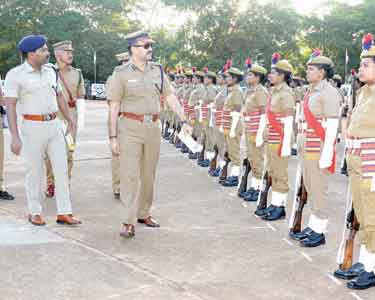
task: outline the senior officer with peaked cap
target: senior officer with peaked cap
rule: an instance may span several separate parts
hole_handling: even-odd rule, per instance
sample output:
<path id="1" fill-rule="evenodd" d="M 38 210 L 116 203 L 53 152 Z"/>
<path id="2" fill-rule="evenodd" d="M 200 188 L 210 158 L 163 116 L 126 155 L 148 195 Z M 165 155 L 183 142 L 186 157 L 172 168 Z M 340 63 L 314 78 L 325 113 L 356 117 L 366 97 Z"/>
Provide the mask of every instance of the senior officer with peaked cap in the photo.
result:
<path id="1" fill-rule="evenodd" d="M 110 142 L 112 153 L 120 156 L 121 199 L 125 207 L 124 221 L 121 228 L 120 235 L 124 237 L 133 237 L 135 233 L 135 222 L 141 223 L 149 227 L 159 227 L 158 223 L 151 217 L 151 208 L 155 195 L 155 182 L 160 152 L 161 134 L 161 127 L 159 118 L 160 110 L 160 96 L 165 97 L 172 110 L 176 112 L 184 123 L 186 119 L 182 108 L 177 99 L 173 94 L 173 90 L 161 65 L 151 62 L 153 41 L 147 32 L 139 31 L 127 36 L 129 54 L 131 58 L 129 63 L 115 68 L 108 86 L 108 98 L 110 102 Z M 184 124 L 183 131 L 190 134 L 192 130 L 188 125 Z"/>

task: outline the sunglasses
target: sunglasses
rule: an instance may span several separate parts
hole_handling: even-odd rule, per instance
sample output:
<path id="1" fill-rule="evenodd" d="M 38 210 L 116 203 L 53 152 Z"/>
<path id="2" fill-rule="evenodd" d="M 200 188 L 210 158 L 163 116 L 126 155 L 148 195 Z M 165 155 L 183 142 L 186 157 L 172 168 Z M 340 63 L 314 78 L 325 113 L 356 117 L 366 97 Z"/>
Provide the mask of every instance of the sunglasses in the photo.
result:
<path id="1" fill-rule="evenodd" d="M 132 45 L 132 47 L 143 48 L 146 50 L 149 50 L 147 49 L 152 48 L 153 44 L 149 43 L 142 45 Z"/>

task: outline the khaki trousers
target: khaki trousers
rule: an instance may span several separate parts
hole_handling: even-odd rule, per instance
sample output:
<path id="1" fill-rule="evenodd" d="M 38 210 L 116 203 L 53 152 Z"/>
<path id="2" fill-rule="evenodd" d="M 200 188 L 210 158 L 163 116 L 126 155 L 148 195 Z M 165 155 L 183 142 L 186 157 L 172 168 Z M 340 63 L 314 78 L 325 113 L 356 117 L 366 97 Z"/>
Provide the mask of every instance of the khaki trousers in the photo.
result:
<path id="1" fill-rule="evenodd" d="M 279 144 L 267 144 L 268 150 L 267 152 L 268 156 L 268 160 L 267 167 L 268 173 L 272 178 L 272 191 L 282 193 L 288 193 L 289 189 L 288 182 L 288 165 L 289 157 L 280 157 L 278 154 L 278 150 Z"/>
<path id="2" fill-rule="evenodd" d="M 155 197 L 155 189 L 156 177 L 160 153 L 161 134 L 160 121 L 145 124 L 138 121 L 125 118 L 120 118 L 118 131 L 119 135 L 120 153 L 120 181 L 121 199 L 125 207 L 125 218 L 124 223 L 129 224 L 136 224 L 137 218 L 142 219 L 149 217 L 152 204 Z"/>
<path id="3" fill-rule="evenodd" d="M 349 181 L 352 197 L 354 210 L 360 225 L 359 236 L 362 244 L 364 244 L 369 252 L 375 253 L 375 192 L 370 192 L 371 180 L 362 178 L 362 161 L 359 156 L 347 155 L 347 160 L 349 176 Z"/>
<path id="4" fill-rule="evenodd" d="M 313 159 L 307 159 L 304 155 L 304 137 L 301 137 L 302 149 L 301 155 L 300 159 L 302 159 L 302 174 L 304 182 L 305 187 L 308 194 L 308 203 L 311 209 L 311 214 L 315 215 L 321 219 L 327 219 L 328 217 L 327 211 L 328 205 L 328 195 L 329 181 L 332 174 L 326 170 L 320 169 L 319 164 L 319 160 L 320 156 L 319 154 Z"/>
<path id="5" fill-rule="evenodd" d="M 222 158 L 224 157 L 225 149 L 225 140 L 223 132 L 220 132 L 220 131 L 216 126 L 213 131 L 213 144 L 218 146 L 219 152 L 219 157 Z"/>
<path id="6" fill-rule="evenodd" d="M 241 166 L 240 155 L 240 149 L 241 137 L 241 133 L 239 132 L 237 132 L 235 137 L 233 138 L 232 139 L 229 135 L 225 135 L 225 144 L 228 151 L 229 156 L 229 160 L 230 158 L 232 164 L 236 166 Z"/>
<path id="7" fill-rule="evenodd" d="M 120 157 L 118 156 L 112 156 L 111 162 L 112 172 L 112 184 L 113 192 L 115 193 L 120 191 Z"/>
<path id="8" fill-rule="evenodd" d="M 208 122 L 204 122 L 202 123 L 201 124 L 201 128 L 202 128 L 200 141 L 201 145 L 204 141 L 205 146 L 205 150 L 208 151 L 212 152 L 213 151 L 214 143 L 214 136 L 213 138 L 214 132 L 214 128 L 208 126 Z"/>
<path id="9" fill-rule="evenodd" d="M 264 160 L 264 143 L 261 147 L 256 147 L 256 135 L 254 135 L 246 134 L 247 150 L 247 157 L 250 162 L 250 163 L 252 170 L 252 177 L 253 177 L 259 180 L 262 179 L 263 174 Z"/>
<path id="10" fill-rule="evenodd" d="M 61 120 L 57 119 L 51 121 L 41 122 L 24 120 L 22 124 L 23 155 L 25 156 L 26 166 L 26 195 L 29 212 L 34 215 L 41 214 L 42 209 L 40 203 L 42 197 L 41 188 L 41 183 L 43 175 L 43 166 L 46 153 L 50 159 L 52 167 L 56 180 L 56 192 L 57 214 L 71 214 L 72 210 L 70 197 L 66 149 L 65 144 L 65 140 Z"/>
<path id="11" fill-rule="evenodd" d="M 55 185 L 55 181 L 51 163 L 47 155 L 46 162 L 46 167 L 47 181 L 47 185 Z M 65 143 L 67 155 L 68 171 L 69 181 L 72 177 L 73 161 L 74 159 L 73 154 L 74 156 L 74 152 L 70 151 L 69 150 L 66 143 Z M 78 119 L 77 108 L 70 108 L 69 110 L 71 116 L 75 122 L 76 125 L 78 121 Z M 59 114 L 60 118 L 63 119 L 63 116 Z M 61 121 L 65 122 L 65 119 Z M 73 138 L 76 140 L 76 137 Z"/>

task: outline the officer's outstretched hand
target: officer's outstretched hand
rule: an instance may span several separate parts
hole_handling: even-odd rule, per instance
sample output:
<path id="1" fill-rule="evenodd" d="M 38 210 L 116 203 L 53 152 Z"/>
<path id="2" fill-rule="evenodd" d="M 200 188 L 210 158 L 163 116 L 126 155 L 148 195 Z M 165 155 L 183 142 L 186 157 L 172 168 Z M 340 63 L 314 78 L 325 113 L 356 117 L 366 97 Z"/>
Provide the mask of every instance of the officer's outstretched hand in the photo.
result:
<path id="1" fill-rule="evenodd" d="M 17 138 L 12 138 L 11 145 L 11 152 L 16 155 L 20 155 L 22 147 L 22 142 L 20 138 L 16 137 Z"/>
<path id="2" fill-rule="evenodd" d="M 182 130 L 185 135 L 187 135 L 192 136 L 193 132 L 193 128 L 189 125 L 185 123 L 182 127 Z"/>
<path id="3" fill-rule="evenodd" d="M 110 143 L 111 151 L 113 156 L 119 156 L 120 152 L 119 150 L 119 146 L 117 138 L 112 138 L 110 139 Z"/>

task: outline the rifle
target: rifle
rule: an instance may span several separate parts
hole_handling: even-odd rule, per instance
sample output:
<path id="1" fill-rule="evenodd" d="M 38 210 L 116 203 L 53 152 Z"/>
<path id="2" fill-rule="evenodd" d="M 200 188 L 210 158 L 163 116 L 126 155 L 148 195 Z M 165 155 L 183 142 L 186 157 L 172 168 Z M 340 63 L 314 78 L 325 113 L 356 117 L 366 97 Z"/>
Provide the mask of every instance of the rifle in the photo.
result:
<path id="1" fill-rule="evenodd" d="M 238 193 L 243 193 L 247 191 L 247 186 L 249 173 L 251 172 L 251 165 L 248 159 L 247 158 L 243 160 L 243 171 L 244 169 L 243 175 L 241 179 L 241 182 L 238 191 Z"/>
<path id="2" fill-rule="evenodd" d="M 202 150 L 198 155 L 198 161 L 203 161 L 205 156 L 204 153 L 205 155 L 206 143 L 206 133 L 202 132 L 202 137 L 203 135 L 202 142 Z"/>
<path id="3" fill-rule="evenodd" d="M 225 164 L 220 173 L 219 180 L 219 182 L 222 182 L 226 180 L 227 178 L 228 170 L 228 166 L 230 162 L 229 156 L 228 152 L 225 152 L 224 156 Z"/>
<path id="4" fill-rule="evenodd" d="M 307 202 L 307 192 L 305 187 L 303 183 L 303 177 L 301 177 L 301 181 L 300 186 L 297 197 L 298 198 L 297 200 L 298 206 L 294 214 L 294 217 L 291 229 L 289 230 L 294 233 L 301 232 L 302 222 L 303 209 L 305 205 Z"/>
<path id="5" fill-rule="evenodd" d="M 213 158 L 210 162 L 210 170 L 215 171 L 217 167 L 217 160 L 219 152 L 218 146 L 216 144 L 214 147 L 214 152 L 215 154 Z"/>
<path id="6" fill-rule="evenodd" d="M 266 171 L 263 177 L 263 181 L 257 204 L 257 207 L 255 213 L 257 215 L 263 210 L 267 208 L 268 196 L 269 191 L 272 186 L 272 177 L 268 175 L 268 172 Z"/>
<path id="7" fill-rule="evenodd" d="M 292 233 L 296 233 L 301 232 L 302 222 L 303 209 L 305 205 L 307 202 L 307 192 L 303 182 L 303 179 L 301 166 L 299 163 L 297 170 L 296 183 L 295 190 L 295 194 L 291 217 L 290 218 L 289 226 L 291 234 Z"/>

